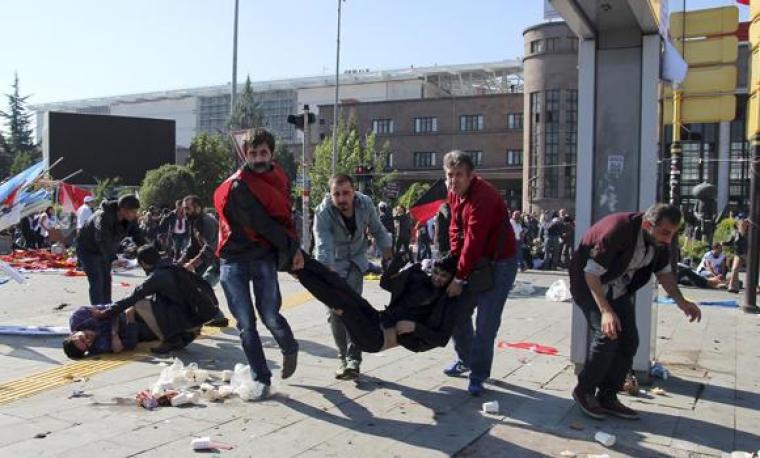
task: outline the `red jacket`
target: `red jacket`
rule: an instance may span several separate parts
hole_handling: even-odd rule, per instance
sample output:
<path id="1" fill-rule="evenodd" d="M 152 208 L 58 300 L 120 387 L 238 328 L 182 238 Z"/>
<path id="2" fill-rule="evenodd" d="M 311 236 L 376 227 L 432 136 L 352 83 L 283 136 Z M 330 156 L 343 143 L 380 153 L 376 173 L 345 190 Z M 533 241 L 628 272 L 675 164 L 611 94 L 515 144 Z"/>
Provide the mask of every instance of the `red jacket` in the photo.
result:
<path id="1" fill-rule="evenodd" d="M 504 259 L 516 255 L 517 249 L 514 233 L 509 222 L 509 215 L 506 205 L 497 190 L 489 183 L 478 176 L 474 176 L 465 197 L 460 197 L 452 192 L 448 192 L 448 200 L 451 210 L 452 217 L 449 232 L 451 247 L 451 253 L 459 256 L 456 278 L 467 279 L 479 260 L 484 257 L 492 258 L 497 249 L 497 245 L 501 231 L 506 231 L 502 249 L 495 259 Z M 463 232 L 460 237 L 460 224 Z"/>

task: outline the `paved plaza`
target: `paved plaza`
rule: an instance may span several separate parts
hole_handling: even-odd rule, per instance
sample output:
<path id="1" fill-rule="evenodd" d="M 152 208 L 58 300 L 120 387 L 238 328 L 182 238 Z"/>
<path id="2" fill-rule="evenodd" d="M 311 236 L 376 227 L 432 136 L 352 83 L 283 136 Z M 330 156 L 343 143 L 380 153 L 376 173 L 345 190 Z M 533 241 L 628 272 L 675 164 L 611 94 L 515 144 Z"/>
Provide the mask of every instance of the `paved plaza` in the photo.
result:
<path id="1" fill-rule="evenodd" d="M 274 380 L 275 396 L 263 402 L 245 403 L 237 398 L 190 407 L 143 410 L 131 401 L 138 391 L 149 388 L 170 359 L 150 357 L 145 346 L 133 353 L 79 362 L 67 361 L 60 348 L 60 338 L 0 337 L 0 456 L 129 456 L 184 457 L 193 455 L 190 440 L 203 435 L 235 447 L 214 452 L 220 456 L 359 456 L 363 457 L 486 456 L 562 456 L 563 452 L 617 456 L 720 456 L 735 450 L 754 451 L 760 449 L 760 317 L 744 315 L 738 309 L 704 306 L 702 323 L 690 325 L 673 305 L 657 306 L 656 358 L 671 370 L 669 379 L 654 381 L 666 394 L 622 399 L 643 413 L 640 421 L 607 420 L 600 422 L 584 418 L 569 397 L 575 380 L 569 357 L 571 304 L 546 301 L 544 291 L 561 273 L 528 272 L 517 276 L 537 287 L 534 296 L 508 299 L 498 342 L 533 342 L 558 348 L 558 357 L 507 348 L 497 348 L 492 377 L 482 398 L 471 398 L 466 392 L 466 378 L 446 378 L 440 371 L 454 356 L 451 347 L 418 354 L 398 348 L 379 354 L 366 354 L 359 381 L 337 381 L 332 377 L 337 361 L 323 306 L 309 296 L 291 276 L 281 275 L 283 309 L 301 345 L 298 371 L 289 381 Z M 27 283 L 0 285 L 0 324 L 65 325 L 72 309 L 86 301 L 87 279 L 50 274 L 29 274 Z M 235 329 L 204 330 L 204 337 L 176 355 L 185 361 L 213 371 L 231 368 L 244 359 Z M 143 277 L 136 274 L 114 277 L 114 297 L 125 296 Z M 260 325 L 270 366 L 278 374 L 282 357 L 264 327 Z M 726 292 L 685 289 L 690 299 L 741 299 Z M 375 281 L 366 281 L 366 297 L 379 308 L 388 298 Z M 598 429 L 616 435 L 617 443 L 608 449 L 592 440 Z M 496 400 L 500 405 L 499 414 L 481 414 L 481 403 Z M 73 390 L 84 390 L 84 397 L 71 397 Z"/>

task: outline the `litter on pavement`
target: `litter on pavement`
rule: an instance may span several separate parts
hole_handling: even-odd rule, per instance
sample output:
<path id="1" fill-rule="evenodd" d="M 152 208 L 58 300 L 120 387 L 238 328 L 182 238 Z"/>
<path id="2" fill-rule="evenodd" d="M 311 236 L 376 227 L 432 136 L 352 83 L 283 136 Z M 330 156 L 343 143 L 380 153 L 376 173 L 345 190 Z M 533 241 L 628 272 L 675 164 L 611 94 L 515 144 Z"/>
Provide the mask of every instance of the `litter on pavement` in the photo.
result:
<path id="1" fill-rule="evenodd" d="M 556 356 L 558 354 L 558 350 L 556 348 L 535 343 L 529 342 L 517 342 L 509 343 L 502 341 L 497 344 L 498 349 L 512 348 L 531 351 L 540 354 Z"/>
<path id="2" fill-rule="evenodd" d="M 562 302 L 571 300 L 572 298 L 569 288 L 566 282 L 562 279 L 558 279 L 551 284 L 547 291 L 545 295 L 546 299 L 556 302 Z"/>

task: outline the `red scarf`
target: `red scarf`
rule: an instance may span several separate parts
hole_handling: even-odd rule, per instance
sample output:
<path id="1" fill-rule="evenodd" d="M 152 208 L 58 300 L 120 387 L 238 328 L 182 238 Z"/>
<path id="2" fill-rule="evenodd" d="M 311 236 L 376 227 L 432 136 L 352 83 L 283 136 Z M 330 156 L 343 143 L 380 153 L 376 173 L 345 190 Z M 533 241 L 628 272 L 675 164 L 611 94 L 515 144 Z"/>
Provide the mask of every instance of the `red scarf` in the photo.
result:
<path id="1" fill-rule="evenodd" d="M 257 200 L 263 205 L 269 216 L 281 224 L 283 228 L 291 237 L 295 238 L 296 234 L 291 211 L 290 183 L 284 171 L 277 163 L 273 163 L 272 169 L 265 173 L 255 173 L 244 167 L 238 170 L 226 180 L 214 192 L 214 204 L 219 220 L 219 241 L 216 253 L 218 257 L 230 236 L 232 230 L 224 211 L 228 201 L 231 188 L 235 181 L 242 181 Z M 266 245 L 270 245 L 268 241 L 250 227 L 243 227 L 244 235 L 250 240 Z"/>

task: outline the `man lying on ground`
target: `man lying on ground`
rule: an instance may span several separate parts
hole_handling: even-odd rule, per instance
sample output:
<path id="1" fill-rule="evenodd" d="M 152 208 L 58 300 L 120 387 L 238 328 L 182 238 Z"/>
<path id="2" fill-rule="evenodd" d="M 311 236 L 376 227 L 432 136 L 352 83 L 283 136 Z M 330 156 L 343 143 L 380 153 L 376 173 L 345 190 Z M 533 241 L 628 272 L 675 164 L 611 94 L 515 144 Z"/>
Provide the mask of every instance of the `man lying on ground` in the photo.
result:
<path id="1" fill-rule="evenodd" d="M 158 251 L 152 246 L 143 246 L 138 251 L 137 258 L 138 262 L 148 275 L 147 279 L 127 297 L 118 301 L 106 309 L 94 311 L 95 316 L 103 320 L 110 320 L 132 306 L 149 329 L 162 341 L 160 346 L 151 348 L 152 352 L 160 354 L 182 349 L 198 336 L 201 325 L 214 317 L 218 311 L 218 303 L 211 288 L 206 281 L 196 274 L 173 264 L 171 259 L 162 259 Z"/>
<path id="2" fill-rule="evenodd" d="M 431 276 L 423 272 L 419 263 L 411 264 L 402 269 L 409 259 L 408 253 L 403 252 L 396 255 L 381 280 L 380 286 L 391 293 L 391 301 L 384 311 L 379 311 L 350 287 L 343 278 L 314 259 L 308 258 L 302 270 L 297 271 L 293 274 L 308 291 L 340 316 L 353 340 L 361 351 L 375 353 L 399 345 L 411 351 L 420 352 L 446 345 L 457 321 L 468 314 L 474 304 L 469 294 L 451 298 L 444 294 L 456 271 L 457 258 L 449 257 L 435 261 Z"/>
<path id="3" fill-rule="evenodd" d="M 108 306 L 102 305 L 87 305 L 79 308 L 73 312 L 70 318 L 70 327 L 72 334 L 63 341 L 63 351 L 70 359 L 80 359 L 86 356 L 107 353 L 119 353 L 124 350 L 131 350 L 136 346 L 139 340 L 152 340 L 156 338 L 146 329 L 140 329 L 145 326 L 136 320 L 135 311 L 131 308 L 109 320 L 99 320 L 93 313 L 97 310 L 103 310 Z"/>
<path id="4" fill-rule="evenodd" d="M 722 289 L 726 288 L 726 284 L 725 280 L 717 276 L 707 276 L 694 270 L 689 266 L 682 263 L 677 263 L 677 273 L 676 277 L 678 284 L 706 289 Z"/>

